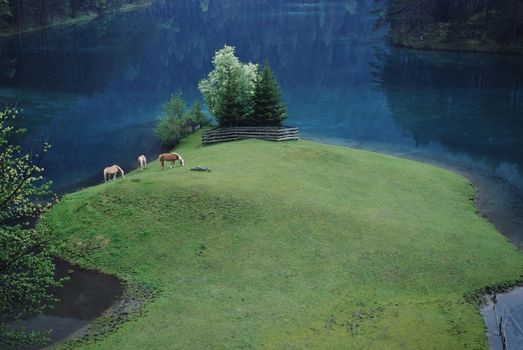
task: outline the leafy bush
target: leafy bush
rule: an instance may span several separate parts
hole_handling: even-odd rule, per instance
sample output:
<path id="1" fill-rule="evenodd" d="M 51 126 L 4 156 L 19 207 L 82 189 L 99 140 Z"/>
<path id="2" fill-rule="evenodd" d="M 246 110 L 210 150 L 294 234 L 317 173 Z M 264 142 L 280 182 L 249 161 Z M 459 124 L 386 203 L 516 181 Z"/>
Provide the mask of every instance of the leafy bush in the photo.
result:
<path id="1" fill-rule="evenodd" d="M 0 348 L 13 348 L 37 343 L 46 344 L 45 332 L 28 332 L 23 329 L 13 329 L 11 322 L 39 314 L 51 305 L 55 298 L 50 293 L 51 288 L 61 286 L 61 281 L 54 280 L 54 264 L 52 260 L 50 242 L 52 237 L 50 233 L 43 230 L 37 230 L 30 224 L 50 208 L 51 204 L 47 201 L 50 195 L 49 182 L 44 182 L 41 174 L 43 169 L 37 165 L 43 154 L 48 151 L 49 145 L 44 143 L 40 152 L 33 157 L 24 153 L 19 145 L 13 143 L 17 136 L 25 131 L 12 125 L 18 116 L 18 111 L 7 107 L 0 115 L 0 313 Z"/>
<path id="2" fill-rule="evenodd" d="M 158 122 L 155 128 L 155 132 L 165 148 L 170 149 L 176 146 L 181 139 L 200 127 L 211 124 L 209 120 L 205 115 L 202 110 L 199 102 L 194 102 L 189 112 L 186 111 L 186 105 L 181 91 L 176 92 L 178 93 L 172 95 L 162 106 L 163 116 Z"/>
<path id="3" fill-rule="evenodd" d="M 196 101 L 195 101 L 192 106 L 190 112 L 186 115 L 186 119 L 195 123 L 201 127 L 206 126 L 211 124 L 210 120 L 206 117 L 201 108 L 201 106 L 200 102 Z"/>

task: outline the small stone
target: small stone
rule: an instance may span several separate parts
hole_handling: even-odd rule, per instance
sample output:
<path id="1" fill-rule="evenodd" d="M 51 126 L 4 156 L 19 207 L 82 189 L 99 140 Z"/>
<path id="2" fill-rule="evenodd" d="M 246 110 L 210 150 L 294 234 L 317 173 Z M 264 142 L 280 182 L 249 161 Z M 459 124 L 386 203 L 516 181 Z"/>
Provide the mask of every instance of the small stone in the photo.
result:
<path id="1" fill-rule="evenodd" d="M 212 171 L 206 166 L 196 166 L 198 167 L 194 167 L 189 170 L 193 171 L 197 171 L 210 172 Z"/>

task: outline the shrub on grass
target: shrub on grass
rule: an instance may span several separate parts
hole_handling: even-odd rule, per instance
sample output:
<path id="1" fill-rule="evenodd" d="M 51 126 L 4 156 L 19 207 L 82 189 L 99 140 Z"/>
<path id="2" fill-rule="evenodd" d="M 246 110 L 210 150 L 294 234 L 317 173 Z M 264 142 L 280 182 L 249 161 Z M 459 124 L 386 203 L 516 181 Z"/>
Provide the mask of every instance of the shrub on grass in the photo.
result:
<path id="1" fill-rule="evenodd" d="M 186 105 L 181 91 L 176 92 L 178 93 L 172 95 L 162 106 L 163 116 L 158 122 L 155 128 L 155 132 L 165 148 L 170 149 L 176 146 L 181 139 L 197 129 L 197 126 L 201 127 L 210 124 L 210 122 L 201 109 L 199 102 L 194 102 L 190 110 L 191 111 L 186 111 Z"/>

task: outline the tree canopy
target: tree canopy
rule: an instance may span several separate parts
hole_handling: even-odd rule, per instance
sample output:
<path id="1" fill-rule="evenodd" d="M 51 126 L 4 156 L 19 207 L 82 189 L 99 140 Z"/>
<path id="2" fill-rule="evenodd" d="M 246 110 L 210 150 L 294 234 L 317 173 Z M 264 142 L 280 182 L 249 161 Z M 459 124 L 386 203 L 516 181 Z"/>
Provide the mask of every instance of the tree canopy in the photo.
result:
<path id="1" fill-rule="evenodd" d="M 237 124 L 241 124 L 251 112 L 252 108 L 252 98 L 254 91 L 258 68 L 256 64 L 248 63 L 241 63 L 235 55 L 235 48 L 231 46 L 225 45 L 222 49 L 216 52 L 212 62 L 215 68 L 209 73 L 207 78 L 199 82 L 199 88 L 204 98 L 209 110 L 217 119 L 221 125 L 226 125 L 231 126 Z"/>
<path id="2" fill-rule="evenodd" d="M 24 153 L 19 145 L 14 144 L 14 140 L 25 130 L 15 128 L 12 123 L 19 113 L 15 109 L 7 108 L 0 115 L 0 291 L 0 348 L 16 346 L 44 341 L 42 333 L 27 332 L 22 329 L 12 329 L 10 322 L 41 313 L 54 300 L 48 289 L 61 285 L 54 278 L 54 265 L 51 258 L 49 245 L 50 235 L 35 229 L 32 225 L 38 216 L 45 212 L 51 205 L 47 200 L 50 194 L 48 182 L 44 182 L 41 173 L 43 169 L 37 165 L 44 153 L 50 148 L 44 143 L 39 153 L 32 155 Z"/>
<path id="3" fill-rule="evenodd" d="M 285 108 L 282 101 L 280 88 L 270 69 L 268 62 L 264 65 L 264 70 L 260 73 L 258 64 L 248 63 L 241 63 L 235 55 L 235 48 L 227 45 L 215 53 L 213 60 L 214 69 L 209 73 L 207 78 L 199 82 L 199 88 L 207 104 L 209 110 L 216 118 L 221 126 L 250 126 L 254 125 L 263 126 L 279 126 L 286 118 Z"/>
<path id="4" fill-rule="evenodd" d="M 264 65 L 263 71 L 259 73 L 255 86 L 255 90 L 253 98 L 253 103 L 252 122 L 256 125 L 264 125 L 279 126 L 286 118 L 286 110 L 282 100 L 280 88 L 278 83 L 274 77 L 267 60 Z"/>
<path id="5" fill-rule="evenodd" d="M 199 101 L 195 101 L 189 110 L 187 110 L 185 101 L 183 97 L 183 93 L 179 90 L 174 94 L 165 102 L 162 105 L 163 116 L 158 122 L 155 128 L 155 132 L 165 148 L 173 148 L 178 143 L 180 139 L 192 132 L 196 126 L 202 127 L 210 122 L 202 111 Z"/>

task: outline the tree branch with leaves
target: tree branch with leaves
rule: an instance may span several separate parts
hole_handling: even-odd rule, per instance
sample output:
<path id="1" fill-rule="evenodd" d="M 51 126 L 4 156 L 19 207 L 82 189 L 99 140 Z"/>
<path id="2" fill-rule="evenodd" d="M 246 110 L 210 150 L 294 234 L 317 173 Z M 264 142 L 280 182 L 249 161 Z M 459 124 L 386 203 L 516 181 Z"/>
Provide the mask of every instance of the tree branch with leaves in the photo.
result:
<path id="1" fill-rule="evenodd" d="M 6 108 L 0 114 L 0 348 L 13 348 L 46 341 L 44 332 L 31 332 L 12 326 L 17 320 L 28 318 L 40 313 L 51 305 L 54 299 L 50 292 L 51 288 L 60 286 L 61 282 L 54 279 L 54 265 L 49 244 L 51 237 L 49 233 L 36 229 L 34 225 L 39 216 L 45 213 L 56 199 L 51 199 L 50 182 L 44 181 L 40 162 L 44 154 L 49 150 L 50 146 L 44 142 L 39 152 L 33 155 L 26 154 L 15 141 L 26 131 L 14 125 L 19 113 L 15 108 Z"/>

